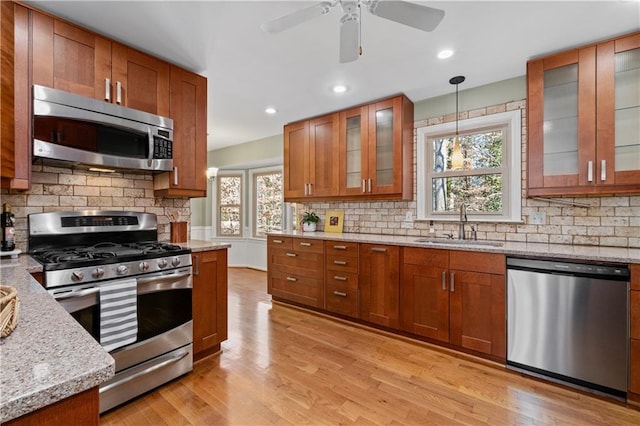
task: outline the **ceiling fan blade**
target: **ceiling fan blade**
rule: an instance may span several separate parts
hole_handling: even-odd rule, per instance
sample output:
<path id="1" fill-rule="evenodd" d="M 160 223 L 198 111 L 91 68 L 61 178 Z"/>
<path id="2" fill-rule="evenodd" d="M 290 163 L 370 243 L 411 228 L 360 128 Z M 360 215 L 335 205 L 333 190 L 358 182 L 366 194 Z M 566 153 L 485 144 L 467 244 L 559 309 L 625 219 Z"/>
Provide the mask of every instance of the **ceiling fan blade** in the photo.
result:
<path id="1" fill-rule="evenodd" d="M 359 23 L 357 19 L 346 15 L 344 16 L 341 22 L 340 37 L 340 63 L 345 63 L 357 60 L 359 55 Z"/>
<path id="2" fill-rule="evenodd" d="M 434 30 L 444 17 L 445 11 L 404 1 L 394 1 L 396 0 L 384 1 L 373 1 L 369 6 L 369 11 L 373 14 L 377 16 L 427 32 Z"/>
<path id="3" fill-rule="evenodd" d="M 305 8 L 304 8 L 270 21 L 266 22 L 261 25 L 262 30 L 268 33 L 274 34 L 288 29 L 319 16 L 328 13 L 333 4 L 329 2 L 321 2 Z"/>

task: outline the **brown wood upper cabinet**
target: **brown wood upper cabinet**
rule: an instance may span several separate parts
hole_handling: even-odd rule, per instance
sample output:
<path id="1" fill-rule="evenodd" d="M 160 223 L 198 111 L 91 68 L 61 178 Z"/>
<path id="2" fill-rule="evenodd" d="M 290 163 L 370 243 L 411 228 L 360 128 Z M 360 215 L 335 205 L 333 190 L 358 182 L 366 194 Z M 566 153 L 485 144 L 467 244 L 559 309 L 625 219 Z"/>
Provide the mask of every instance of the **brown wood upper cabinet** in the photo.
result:
<path id="1" fill-rule="evenodd" d="M 351 198 L 360 198 L 360 197 L 409 200 L 413 197 L 411 181 L 413 174 L 412 148 L 413 142 L 413 103 L 403 95 L 340 112 L 340 196 Z"/>
<path id="2" fill-rule="evenodd" d="M 170 74 L 170 117 L 174 120 L 173 147 L 173 172 L 154 175 L 154 192 L 156 196 L 171 197 L 205 197 L 207 189 L 206 166 L 207 158 L 206 154 L 207 122 L 207 78 L 171 65 Z"/>
<path id="3" fill-rule="evenodd" d="M 528 99 L 528 196 L 630 193 L 640 192 L 640 144 L 637 137 L 637 130 L 640 125 L 640 101 L 637 94 L 640 90 L 640 31 L 629 35 L 529 61 L 527 65 Z"/>
<path id="4" fill-rule="evenodd" d="M 402 328 L 409 332 L 471 350 L 489 355 L 499 360 L 506 360 L 505 301 L 505 255 L 474 252 L 453 251 L 404 247 L 403 252 L 401 303 L 402 321 Z"/>
<path id="5" fill-rule="evenodd" d="M 289 124 L 284 127 L 284 180 L 286 201 L 303 201 L 313 199 L 403 199 L 408 200 L 412 199 L 413 153 L 413 103 L 403 95 L 337 112 L 317 118 Z"/>
<path id="6" fill-rule="evenodd" d="M 312 198 L 323 198 L 338 194 L 338 149 L 339 113 L 332 114 L 305 121 L 289 124 L 284 127 L 284 169 L 285 173 L 284 186 L 284 197 L 286 201 L 305 200 Z"/>
<path id="7" fill-rule="evenodd" d="M 33 64 L 33 83 L 42 85 L 94 98 L 167 117 L 169 116 L 169 64 L 163 61 L 81 28 L 38 12 L 32 10 Z"/>

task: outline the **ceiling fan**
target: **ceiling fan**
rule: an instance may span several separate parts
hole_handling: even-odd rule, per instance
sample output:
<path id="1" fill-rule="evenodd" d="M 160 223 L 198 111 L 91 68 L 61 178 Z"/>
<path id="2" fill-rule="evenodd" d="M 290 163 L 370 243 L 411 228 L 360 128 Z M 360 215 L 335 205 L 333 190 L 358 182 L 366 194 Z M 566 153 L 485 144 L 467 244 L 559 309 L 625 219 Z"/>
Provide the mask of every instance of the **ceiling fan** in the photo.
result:
<path id="1" fill-rule="evenodd" d="M 361 53 L 360 38 L 360 13 L 363 6 L 373 15 L 421 30 L 429 32 L 436 28 L 444 16 L 445 11 L 404 1 L 388 0 L 332 0 L 318 3 L 264 23 L 260 26 L 264 32 L 275 34 L 288 29 L 319 16 L 326 14 L 334 7 L 339 5 L 344 13 L 341 19 L 340 42 L 340 63 L 355 61 Z"/>

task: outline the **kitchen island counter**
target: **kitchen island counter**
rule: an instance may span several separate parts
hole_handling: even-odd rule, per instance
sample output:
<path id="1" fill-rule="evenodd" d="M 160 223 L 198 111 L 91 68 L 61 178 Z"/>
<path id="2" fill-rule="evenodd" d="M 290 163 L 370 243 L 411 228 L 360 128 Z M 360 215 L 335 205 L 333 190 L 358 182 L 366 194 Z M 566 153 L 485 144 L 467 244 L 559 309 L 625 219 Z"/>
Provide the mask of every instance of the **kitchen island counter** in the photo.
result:
<path id="1" fill-rule="evenodd" d="M 12 334 L 0 340 L 0 359 L 2 371 L 0 379 L 0 424 L 25 415 L 99 385 L 114 376 L 114 359 L 62 307 L 29 273 L 41 271 L 41 266 L 25 254 L 16 259 L 3 259 L 0 264 L 0 282 L 4 285 L 15 287 L 20 301 L 18 323 Z"/>
<path id="2" fill-rule="evenodd" d="M 413 247 L 500 253 L 510 256 L 542 257 L 583 261 L 627 263 L 640 263 L 640 248 L 611 247 L 518 242 L 504 241 L 485 241 L 481 240 L 473 241 L 414 236 L 407 236 L 372 234 L 344 233 L 309 232 L 291 231 L 293 232 L 269 232 L 270 236 L 289 236 L 301 238 L 315 238 L 323 240 L 392 245 Z"/>
<path id="3" fill-rule="evenodd" d="M 190 240 L 186 243 L 176 243 L 183 247 L 191 249 L 192 252 L 197 252 L 227 249 L 231 247 L 231 244 L 212 241 L 200 240 Z"/>

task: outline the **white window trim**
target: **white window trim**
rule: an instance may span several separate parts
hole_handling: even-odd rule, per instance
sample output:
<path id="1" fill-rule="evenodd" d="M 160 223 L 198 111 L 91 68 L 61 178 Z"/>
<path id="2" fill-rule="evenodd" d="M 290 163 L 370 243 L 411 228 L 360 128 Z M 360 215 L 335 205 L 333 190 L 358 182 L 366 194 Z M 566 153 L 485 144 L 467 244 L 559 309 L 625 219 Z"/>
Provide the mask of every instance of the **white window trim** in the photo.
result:
<path id="1" fill-rule="evenodd" d="M 503 125 L 507 124 L 507 130 L 510 142 L 505 148 L 509 166 L 506 171 L 507 176 L 503 176 L 503 182 L 508 182 L 509 187 L 507 191 L 509 199 L 506 207 L 501 215 L 479 214 L 468 214 L 469 221 L 487 222 L 522 222 L 521 210 L 521 109 L 457 121 L 460 133 L 484 127 Z M 429 138 L 438 135 L 455 133 L 456 121 L 435 125 L 416 128 L 417 138 L 416 154 L 417 158 L 417 183 L 416 187 L 417 213 L 416 220 L 451 221 L 458 221 L 460 216 L 456 213 L 448 214 L 428 215 L 427 203 L 431 203 L 431 199 L 427 197 L 427 169 L 430 165 L 429 163 L 427 142 Z"/>
<path id="2" fill-rule="evenodd" d="M 246 189 L 246 175 L 244 170 L 219 170 L 217 176 L 212 182 L 212 220 L 213 236 L 216 238 L 229 238 L 233 239 L 244 238 L 245 234 L 245 228 L 244 224 L 246 215 L 247 208 L 244 196 Z M 241 176 L 241 216 L 240 235 L 218 235 L 218 214 L 219 210 L 218 199 L 218 180 L 221 176 L 225 177 L 230 176 Z"/>
<path id="3" fill-rule="evenodd" d="M 254 175 L 276 172 L 280 172 L 284 176 L 283 166 L 273 166 L 271 167 L 266 167 L 249 170 L 249 198 L 251 201 L 251 217 L 249 233 L 250 237 L 256 239 L 266 239 L 266 236 L 256 236 L 256 225 L 257 201 L 254 192 Z M 283 217 L 280 219 L 284 229 L 285 220 L 284 215 L 285 208 L 284 199 L 284 188 L 283 188 L 281 201 L 283 206 L 282 209 Z"/>

